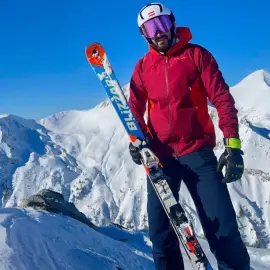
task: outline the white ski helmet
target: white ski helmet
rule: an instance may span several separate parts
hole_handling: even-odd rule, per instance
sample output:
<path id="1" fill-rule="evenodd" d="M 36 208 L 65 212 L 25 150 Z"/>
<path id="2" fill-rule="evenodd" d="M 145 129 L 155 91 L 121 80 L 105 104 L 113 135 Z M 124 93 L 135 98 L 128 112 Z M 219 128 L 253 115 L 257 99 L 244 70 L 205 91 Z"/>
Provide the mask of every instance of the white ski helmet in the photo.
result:
<path id="1" fill-rule="evenodd" d="M 140 11 L 137 19 L 138 26 L 140 29 L 142 25 L 149 20 L 155 17 L 161 16 L 164 15 L 169 15 L 173 24 L 174 24 L 175 20 L 174 16 L 171 10 L 164 6 L 163 4 L 159 3 L 149 3 L 149 4 L 143 7 Z"/>
<path id="2" fill-rule="evenodd" d="M 170 31 L 171 35 L 170 46 L 174 43 L 173 42 L 175 34 L 175 18 L 173 12 L 162 4 L 154 2 L 155 3 L 150 3 L 142 8 L 139 13 L 137 18 L 137 22 L 140 32 L 144 38 L 148 41 L 148 43 L 155 47 L 152 42 L 151 37 L 152 39 L 155 34 L 155 30 L 150 25 L 150 28 L 152 28 L 151 33 L 146 29 L 148 24 L 158 18 L 159 16 L 161 21 L 157 22 L 158 23 L 152 22 L 158 26 L 165 25 L 163 28 L 164 31 Z M 169 17 L 167 18 L 164 17 Z"/>

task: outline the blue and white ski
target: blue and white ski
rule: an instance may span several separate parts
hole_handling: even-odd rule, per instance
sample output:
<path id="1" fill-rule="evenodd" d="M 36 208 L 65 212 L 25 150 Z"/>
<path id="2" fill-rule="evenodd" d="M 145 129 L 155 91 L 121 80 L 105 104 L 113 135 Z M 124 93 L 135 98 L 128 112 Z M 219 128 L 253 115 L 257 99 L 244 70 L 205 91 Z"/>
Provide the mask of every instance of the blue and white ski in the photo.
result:
<path id="1" fill-rule="evenodd" d="M 94 72 L 102 84 L 109 98 L 131 141 L 135 145 L 141 147 L 142 162 L 146 172 L 155 190 L 175 232 L 187 255 L 192 265 L 195 270 L 213 270 L 194 232 L 192 224 L 186 215 L 181 205 L 177 202 L 170 189 L 158 158 L 151 150 L 142 146 L 145 142 L 145 137 L 131 111 L 128 103 L 114 72 L 103 47 L 100 43 L 93 43 L 85 48 L 86 57 Z"/>

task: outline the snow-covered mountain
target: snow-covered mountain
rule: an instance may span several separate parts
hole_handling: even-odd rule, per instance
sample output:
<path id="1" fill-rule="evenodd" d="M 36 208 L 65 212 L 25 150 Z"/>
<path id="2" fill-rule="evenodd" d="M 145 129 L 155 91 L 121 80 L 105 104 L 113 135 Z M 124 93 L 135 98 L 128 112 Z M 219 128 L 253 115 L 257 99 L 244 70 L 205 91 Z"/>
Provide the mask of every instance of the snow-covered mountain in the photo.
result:
<path id="1" fill-rule="evenodd" d="M 8 205 L 17 205 L 17 202 L 41 189 L 53 186 L 55 191 L 61 192 L 67 200 L 70 195 L 70 183 L 82 173 L 75 158 L 58 145 L 53 143 L 45 128 L 33 120 L 28 120 L 12 115 L 0 117 L 0 183 L 1 187 L 0 192 L 2 199 L 2 207 L 8 199 Z"/>
<path id="2" fill-rule="evenodd" d="M 6 207 L 17 206 L 22 198 L 35 193 L 42 188 L 50 188 L 63 193 L 65 197 L 71 201 L 97 225 L 104 225 L 110 222 L 117 223 L 125 227 L 135 229 L 147 229 L 146 199 L 146 187 L 145 174 L 143 168 L 134 164 L 131 159 L 128 152 L 128 138 L 110 103 L 106 100 L 92 109 L 85 111 L 66 111 L 41 119 L 38 123 L 32 120 L 26 120 L 12 115 L 2 116 L 0 120 L 0 171 L 2 188 L 0 194 Z M 262 69 L 251 74 L 237 85 L 231 88 L 239 112 L 240 126 L 240 133 L 245 154 L 244 158 L 246 167 L 244 176 L 241 181 L 228 185 L 237 214 L 242 235 L 247 245 L 265 248 L 270 248 L 270 135 L 270 109 L 268 105 L 270 98 L 270 74 Z M 181 193 L 181 200 L 186 210 L 193 220 L 197 234 L 204 236 L 193 203 L 186 188 L 182 184 Z M 215 150 L 218 157 L 222 153 L 223 149 L 221 132 L 218 128 L 218 117 L 214 108 L 208 107 L 214 121 L 217 133 L 217 146 Z M 128 85 L 126 91 L 128 96 Z"/>

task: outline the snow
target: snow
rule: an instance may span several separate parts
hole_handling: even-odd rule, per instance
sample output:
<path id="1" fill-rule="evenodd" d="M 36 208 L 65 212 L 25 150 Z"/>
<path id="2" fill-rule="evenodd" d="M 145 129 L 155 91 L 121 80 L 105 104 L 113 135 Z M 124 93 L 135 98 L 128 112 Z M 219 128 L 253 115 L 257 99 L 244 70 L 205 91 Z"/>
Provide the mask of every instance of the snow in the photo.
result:
<path id="1" fill-rule="evenodd" d="M 85 269 L 116 270 L 117 268 L 133 270 L 155 270 L 151 252 L 151 243 L 146 232 L 130 232 L 118 228 L 114 226 L 101 227 L 96 231 L 86 225 L 66 216 L 28 209 L 10 208 L 0 209 L 0 256 L 1 270 L 15 269 L 26 270 L 33 270 L 37 269 L 44 270 L 50 269 L 61 270 L 76 269 L 81 270 Z M 252 263 L 256 270 L 269 269 L 270 265 L 270 252 L 262 249 L 250 248 L 249 251 L 251 255 Z M 213 256 L 209 251 L 208 246 L 204 240 L 200 240 L 201 243 L 215 269 L 218 269 Z M 193 270 L 185 254 L 184 255 L 185 270 Z"/>
<path id="2" fill-rule="evenodd" d="M 269 127 L 270 115 L 270 109 L 268 101 L 268 98 L 270 94 L 270 79 L 269 81 L 270 74 L 263 70 L 259 70 L 252 73 L 233 87 L 231 87 L 231 91 L 236 101 L 240 116 L 250 120 L 253 124 L 258 123 L 259 125 L 259 120 L 264 121 L 268 121 L 268 125 L 264 127 Z"/>
<path id="3" fill-rule="evenodd" d="M 8 208 L 0 210 L 0 230 L 1 234 L 0 243 L 0 252 L 1 270 L 10 269 L 31 270 L 38 269 L 42 270 L 53 269 L 57 270 L 64 269 L 93 269 L 116 270 L 116 265 L 123 269 L 154 269 L 152 259 L 149 255 L 149 248 L 147 253 L 141 251 L 126 243 L 108 237 L 71 218 L 60 215 L 34 211 L 30 209 L 25 210 L 13 208 Z M 140 247 L 147 246 L 143 242 Z"/>
<path id="4" fill-rule="evenodd" d="M 3 118 L 8 116 L 8 114 L 2 114 L 1 116 L 0 114 L 0 118 Z"/>
<path id="5" fill-rule="evenodd" d="M 99 226 L 105 226 L 114 223 L 119 224 L 130 230 L 147 230 L 146 193 L 145 173 L 143 168 L 134 164 L 131 159 L 128 152 L 128 138 L 109 101 L 106 100 L 94 108 L 83 111 L 64 111 L 36 121 L 9 114 L 0 116 L 0 194 L 3 206 L 12 208 L 18 206 L 22 199 L 35 193 L 44 188 L 48 188 L 62 193 L 65 199 L 75 203 L 76 207 L 85 214 L 94 223 Z M 260 269 L 265 269 L 262 264 L 269 263 L 270 233 L 270 140 L 270 109 L 269 105 L 270 95 L 270 74 L 264 70 L 258 70 L 248 76 L 230 89 L 235 99 L 240 123 L 240 134 L 244 152 L 245 172 L 241 181 L 227 185 L 229 189 L 236 212 L 241 234 L 253 257 L 254 263 Z M 204 235 L 192 200 L 185 186 L 182 185 L 180 193 L 181 202 L 194 223 L 196 233 L 203 239 Z M 215 109 L 209 106 L 209 111 L 214 122 L 217 134 L 217 144 L 215 152 L 218 157 L 223 151 L 222 134 L 218 127 L 218 116 Z M 5 241 L 5 230 L 0 229 L 0 243 L 4 258 L 9 258 L 9 254 L 13 252 L 9 242 Z M 6 220 L 13 214 L 2 212 L 0 220 Z M 149 246 L 139 245 L 140 250 L 148 250 Z M 128 84 L 124 89 L 128 96 Z"/>

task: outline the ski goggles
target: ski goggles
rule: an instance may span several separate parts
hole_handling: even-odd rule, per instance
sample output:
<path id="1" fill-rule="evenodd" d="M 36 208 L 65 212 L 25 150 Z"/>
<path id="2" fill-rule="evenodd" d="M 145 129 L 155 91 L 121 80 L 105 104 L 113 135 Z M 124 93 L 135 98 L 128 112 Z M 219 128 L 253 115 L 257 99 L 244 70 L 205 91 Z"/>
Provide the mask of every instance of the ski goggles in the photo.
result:
<path id="1" fill-rule="evenodd" d="M 150 20 L 145 22 L 141 27 L 143 34 L 146 38 L 153 38 L 156 34 L 157 31 L 164 32 L 169 32 L 172 26 L 172 23 L 169 15 L 163 15 L 154 18 Z"/>

